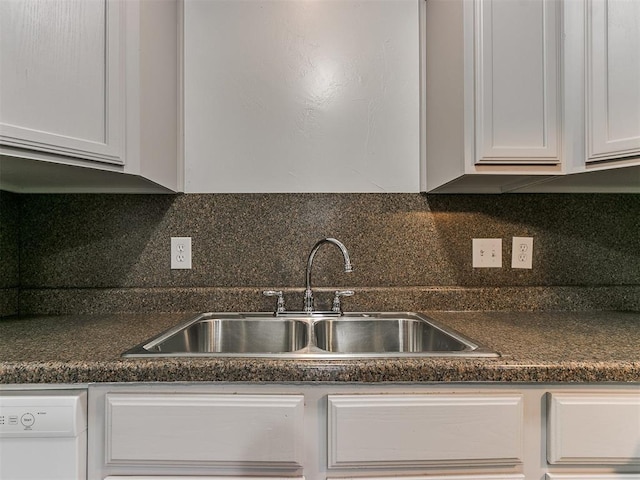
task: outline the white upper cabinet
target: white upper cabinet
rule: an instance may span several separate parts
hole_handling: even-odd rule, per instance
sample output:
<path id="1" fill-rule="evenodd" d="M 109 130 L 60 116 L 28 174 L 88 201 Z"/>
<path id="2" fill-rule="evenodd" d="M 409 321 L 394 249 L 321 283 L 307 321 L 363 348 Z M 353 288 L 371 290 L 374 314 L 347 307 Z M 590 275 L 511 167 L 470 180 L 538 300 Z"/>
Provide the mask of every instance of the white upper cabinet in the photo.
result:
<path id="1" fill-rule="evenodd" d="M 421 0 L 345 0 L 341 1 L 255 0 L 184 0 L 184 96 L 185 192 L 418 192 L 420 172 L 420 51 L 419 11 Z"/>
<path id="2" fill-rule="evenodd" d="M 426 2 L 425 65 L 425 95 L 426 167 L 422 186 L 426 191 L 453 193 L 547 192 L 640 192 L 640 2 L 633 0 L 476 0 L 470 1 L 430 0 Z M 613 168 L 622 169 L 620 174 L 603 172 Z"/>
<path id="3" fill-rule="evenodd" d="M 431 0 L 426 3 L 425 94 L 426 168 L 423 186 L 427 191 L 446 192 L 496 193 L 513 190 L 530 182 L 535 175 L 554 175 L 562 172 L 560 46 L 559 48 L 561 8 L 560 2 L 544 0 L 479 0 L 467 1 Z"/>
<path id="4" fill-rule="evenodd" d="M 587 62 L 588 162 L 596 162 L 624 157 L 640 156 L 640 3 L 636 0 L 592 0 L 588 2 L 587 17 Z"/>
<path id="5" fill-rule="evenodd" d="M 1 68 L 0 96 L 2 100 L 0 140 L 6 145 L 104 162 L 122 164 L 124 145 L 123 123 L 125 93 L 121 69 L 121 6 L 118 2 L 74 0 L 4 0 L 0 2 Z"/>
<path id="6" fill-rule="evenodd" d="M 469 71 L 469 94 L 473 93 L 473 110 L 475 114 L 475 154 L 473 159 L 475 164 L 560 164 L 560 130 L 561 122 L 558 32 L 559 18 L 559 3 L 536 0 L 493 0 L 474 3 L 473 72 Z"/>
<path id="7" fill-rule="evenodd" d="M 179 190 L 181 186 L 178 168 L 177 48 L 178 36 L 178 5 L 176 0 L 143 1 L 133 0 L 2 0 L 0 7 L 0 188 L 21 192 L 119 192 L 123 191 L 144 192 Z"/>

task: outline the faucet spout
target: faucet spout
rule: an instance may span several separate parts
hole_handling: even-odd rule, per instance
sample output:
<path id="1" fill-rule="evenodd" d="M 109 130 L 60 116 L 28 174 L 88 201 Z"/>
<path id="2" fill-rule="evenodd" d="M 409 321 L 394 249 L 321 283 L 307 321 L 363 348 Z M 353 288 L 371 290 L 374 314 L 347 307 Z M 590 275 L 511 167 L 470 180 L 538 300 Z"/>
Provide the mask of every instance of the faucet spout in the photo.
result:
<path id="1" fill-rule="evenodd" d="M 334 238 L 324 238 L 317 242 L 312 249 L 309 255 L 306 268 L 306 284 L 304 300 L 304 312 L 308 313 L 313 312 L 313 302 L 314 304 L 311 282 L 311 273 L 314 257 L 321 246 L 326 243 L 332 244 L 339 248 L 344 260 L 344 271 L 348 273 L 353 271 L 348 251 L 343 243 Z"/>

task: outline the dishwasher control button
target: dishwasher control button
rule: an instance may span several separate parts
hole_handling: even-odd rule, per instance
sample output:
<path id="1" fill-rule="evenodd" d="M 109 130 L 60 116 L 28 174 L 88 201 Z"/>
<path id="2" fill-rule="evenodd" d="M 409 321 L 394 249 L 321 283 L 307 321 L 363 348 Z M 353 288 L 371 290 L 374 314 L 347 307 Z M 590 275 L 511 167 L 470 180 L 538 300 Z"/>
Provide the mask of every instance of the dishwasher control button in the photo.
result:
<path id="1" fill-rule="evenodd" d="M 27 413 L 21 416 L 21 422 L 25 427 L 32 427 L 35 422 L 35 418 L 31 413 Z"/>

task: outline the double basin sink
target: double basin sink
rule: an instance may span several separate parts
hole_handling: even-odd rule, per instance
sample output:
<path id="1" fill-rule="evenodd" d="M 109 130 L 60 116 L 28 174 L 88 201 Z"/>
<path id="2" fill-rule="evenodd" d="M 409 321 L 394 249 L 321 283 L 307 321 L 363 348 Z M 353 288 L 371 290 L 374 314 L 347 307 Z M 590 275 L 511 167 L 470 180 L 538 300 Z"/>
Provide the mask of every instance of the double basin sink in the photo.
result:
<path id="1" fill-rule="evenodd" d="M 274 314 L 257 312 L 253 313 L 202 313 L 123 353 L 124 357 L 251 357 L 313 359 L 352 358 L 453 356 L 462 357 L 489 357 L 498 355 L 474 341 L 435 322 L 425 315 L 408 312 L 380 312 L 335 314 L 328 312 Z"/>

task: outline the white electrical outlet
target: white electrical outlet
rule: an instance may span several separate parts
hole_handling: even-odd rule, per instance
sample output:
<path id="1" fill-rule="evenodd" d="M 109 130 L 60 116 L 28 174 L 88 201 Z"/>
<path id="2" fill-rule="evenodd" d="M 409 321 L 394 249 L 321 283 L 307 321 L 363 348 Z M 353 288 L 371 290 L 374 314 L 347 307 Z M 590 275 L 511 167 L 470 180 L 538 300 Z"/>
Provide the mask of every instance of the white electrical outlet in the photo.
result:
<path id="1" fill-rule="evenodd" d="M 512 244 L 512 268 L 517 269 L 532 269 L 533 249 L 533 237 L 513 237 Z"/>
<path id="2" fill-rule="evenodd" d="M 502 239 L 486 238 L 480 239 L 472 239 L 472 260 L 473 268 L 502 268 Z"/>
<path id="3" fill-rule="evenodd" d="M 191 269 L 192 265 L 191 252 L 192 254 L 191 241 L 191 237 L 171 237 L 171 269 Z"/>

